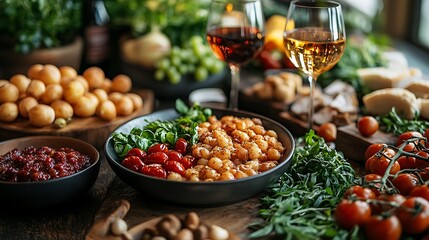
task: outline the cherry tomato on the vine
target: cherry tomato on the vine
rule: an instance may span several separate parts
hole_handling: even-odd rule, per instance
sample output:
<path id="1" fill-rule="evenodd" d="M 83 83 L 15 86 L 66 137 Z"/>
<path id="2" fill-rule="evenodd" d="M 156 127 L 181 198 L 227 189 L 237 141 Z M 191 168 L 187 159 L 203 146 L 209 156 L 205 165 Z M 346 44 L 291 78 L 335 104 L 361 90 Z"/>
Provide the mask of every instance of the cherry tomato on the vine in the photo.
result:
<path id="1" fill-rule="evenodd" d="M 363 116 L 359 118 L 357 124 L 358 129 L 362 136 L 369 137 L 371 136 L 378 131 L 379 127 L 379 123 L 378 122 L 374 117 L 370 116 Z"/>
<path id="2" fill-rule="evenodd" d="M 383 212 L 385 212 L 393 208 L 396 208 L 402 204 L 406 199 L 403 195 L 399 194 L 380 194 L 376 199 L 377 201 L 372 202 L 370 205 L 372 210 L 372 214 L 379 214 Z"/>
<path id="3" fill-rule="evenodd" d="M 423 198 L 419 197 L 410 197 L 400 205 L 402 206 L 398 208 L 397 215 L 401 222 L 404 232 L 410 234 L 416 234 L 424 232 L 429 226 L 429 202 Z"/>
<path id="4" fill-rule="evenodd" d="M 374 174 L 370 173 L 372 174 L 366 174 L 364 177 L 364 185 L 372 190 L 376 196 L 378 196 L 380 195 L 380 191 L 379 189 L 381 185 L 381 182 L 382 176 L 377 174 Z"/>
<path id="5" fill-rule="evenodd" d="M 410 192 L 409 195 L 412 196 L 417 197 L 421 197 L 429 201 L 429 189 L 428 185 L 425 184 L 414 187 Z"/>
<path id="6" fill-rule="evenodd" d="M 417 176 L 413 174 L 409 173 L 401 173 L 392 180 L 392 183 L 399 192 L 401 194 L 405 196 L 407 196 L 412 189 L 419 185 L 419 180 Z"/>
<path id="7" fill-rule="evenodd" d="M 351 187 L 346 190 L 343 196 L 343 198 L 355 197 L 355 198 L 363 200 L 368 199 L 374 199 L 376 198 L 375 194 L 371 189 L 362 187 L 363 186 L 356 185 Z"/>
<path id="8" fill-rule="evenodd" d="M 350 229 L 357 225 L 362 226 L 367 222 L 371 215 L 371 209 L 368 203 L 360 200 L 355 201 L 344 199 L 337 205 L 335 212 L 335 218 L 337 222 L 340 227 L 346 229 Z"/>
<path id="9" fill-rule="evenodd" d="M 365 159 L 367 159 L 372 156 L 378 152 L 383 148 L 386 148 L 387 146 L 387 144 L 383 143 L 374 143 L 367 147 L 366 151 L 365 152 Z"/>
<path id="10" fill-rule="evenodd" d="M 397 141 L 397 146 L 400 146 L 403 142 L 412 138 L 422 137 L 424 136 L 420 133 L 415 131 L 407 131 L 409 132 L 405 132 L 399 135 Z"/>
<path id="11" fill-rule="evenodd" d="M 390 159 L 383 156 L 377 157 L 379 156 L 375 155 L 371 157 L 370 156 L 370 160 L 372 158 L 374 159 L 370 162 L 370 166 L 369 167 L 372 173 L 378 174 L 380 175 L 384 175 L 387 170 L 388 167 L 391 160 Z M 398 162 L 396 161 L 395 161 L 392 166 L 389 173 L 391 174 L 395 174 L 400 170 L 400 166 Z"/>
<path id="12" fill-rule="evenodd" d="M 402 169 L 413 169 L 417 168 L 416 162 L 416 158 L 411 156 L 407 156 L 403 155 L 398 158 L 397 161 Z"/>
<path id="13" fill-rule="evenodd" d="M 417 168 L 423 169 L 427 167 L 429 167 L 429 153 L 425 151 L 420 151 L 416 153 L 421 157 L 424 158 L 422 159 L 418 158 L 416 158 L 416 164 Z"/>
<path id="14" fill-rule="evenodd" d="M 389 216 L 385 217 L 378 215 L 372 215 L 368 220 L 365 225 L 365 231 L 366 235 L 369 240 L 396 240 L 400 239 L 402 232 L 402 227 L 400 222 L 398 218 L 394 215 Z"/>
<path id="15" fill-rule="evenodd" d="M 335 124 L 328 122 L 323 124 L 318 128 L 317 135 L 321 137 L 327 142 L 333 142 L 336 140 L 337 134 L 337 128 Z"/>

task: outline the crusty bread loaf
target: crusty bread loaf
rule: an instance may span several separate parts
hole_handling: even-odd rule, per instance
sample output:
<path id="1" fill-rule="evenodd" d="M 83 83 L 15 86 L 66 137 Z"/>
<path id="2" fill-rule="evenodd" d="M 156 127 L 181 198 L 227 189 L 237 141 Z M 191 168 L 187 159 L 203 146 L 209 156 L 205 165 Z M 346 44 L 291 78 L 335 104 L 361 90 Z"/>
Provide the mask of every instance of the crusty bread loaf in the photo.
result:
<path id="1" fill-rule="evenodd" d="M 424 118 L 429 120 L 429 99 L 426 99 L 420 98 L 416 101 L 418 101 L 420 109 L 420 117 Z"/>
<path id="2" fill-rule="evenodd" d="M 413 93 L 418 98 L 429 98 L 429 81 L 427 80 L 419 79 L 421 80 L 415 80 L 403 87 Z"/>
<path id="3" fill-rule="evenodd" d="M 394 106 L 396 112 L 406 119 L 412 119 L 416 113 L 419 113 L 419 104 L 414 94 L 406 89 L 400 88 L 388 88 L 384 89 L 377 90 L 366 95 L 362 99 L 365 107 L 368 113 L 375 115 L 385 115 L 389 113 Z"/>

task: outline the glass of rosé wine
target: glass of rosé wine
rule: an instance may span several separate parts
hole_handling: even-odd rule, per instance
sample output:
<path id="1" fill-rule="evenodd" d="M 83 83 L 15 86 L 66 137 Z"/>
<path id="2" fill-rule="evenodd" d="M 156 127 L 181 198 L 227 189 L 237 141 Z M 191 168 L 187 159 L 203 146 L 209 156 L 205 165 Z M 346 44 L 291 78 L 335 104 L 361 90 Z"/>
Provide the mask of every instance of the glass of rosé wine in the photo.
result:
<path id="1" fill-rule="evenodd" d="M 265 23 L 261 1 L 259 0 L 212 0 L 210 6 L 207 27 L 207 40 L 217 58 L 225 62 L 229 65 L 231 72 L 231 90 L 229 100 L 229 109 L 235 110 L 238 109 L 238 90 L 240 79 L 240 67 L 255 57 L 263 47 L 265 36 Z"/>
<path id="2" fill-rule="evenodd" d="M 331 69 L 341 58 L 345 49 L 346 43 L 346 34 L 341 6 L 339 3 L 331 1 L 307 1 L 295 0 L 290 3 L 289 9 L 287 15 L 287 27 L 293 20 L 294 28 L 290 30 L 285 28 L 284 37 L 284 42 L 286 55 L 297 68 L 305 73 L 308 77 L 310 92 L 308 118 L 308 128 L 312 129 L 313 123 L 315 86 L 319 75 Z"/>

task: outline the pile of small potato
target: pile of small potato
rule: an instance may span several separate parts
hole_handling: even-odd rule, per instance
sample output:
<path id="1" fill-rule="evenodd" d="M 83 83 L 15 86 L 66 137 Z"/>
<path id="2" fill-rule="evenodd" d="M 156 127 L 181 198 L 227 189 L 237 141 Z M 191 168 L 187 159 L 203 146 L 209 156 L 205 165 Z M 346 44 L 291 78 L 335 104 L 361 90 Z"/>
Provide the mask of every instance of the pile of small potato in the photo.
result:
<path id="1" fill-rule="evenodd" d="M 124 74 L 120 74 L 116 76 L 111 80 L 105 77 L 104 71 L 97 67 L 91 67 L 85 70 L 82 75 L 78 75 L 77 71 L 73 68 L 69 66 L 56 67 L 50 64 L 35 64 L 28 69 L 27 75 L 19 74 L 14 75 L 9 80 L 0 80 L 0 121 L 7 122 L 13 122 L 19 117 L 29 120 L 30 124 L 35 127 L 41 127 L 48 126 L 53 124 L 57 127 L 64 127 L 74 117 L 78 117 L 83 118 L 95 116 L 107 121 L 112 121 L 118 116 L 127 116 L 143 106 L 143 101 L 140 95 L 129 92 L 133 86 L 130 78 Z"/>

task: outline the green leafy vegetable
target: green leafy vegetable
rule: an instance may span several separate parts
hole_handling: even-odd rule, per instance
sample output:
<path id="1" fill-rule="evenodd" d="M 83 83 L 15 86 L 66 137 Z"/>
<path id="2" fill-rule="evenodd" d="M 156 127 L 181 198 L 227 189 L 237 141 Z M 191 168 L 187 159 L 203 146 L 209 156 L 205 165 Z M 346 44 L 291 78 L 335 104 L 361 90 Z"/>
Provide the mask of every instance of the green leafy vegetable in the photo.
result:
<path id="1" fill-rule="evenodd" d="M 318 136 L 312 130 L 304 137 L 305 145 L 297 147 L 291 165 L 290 170 L 280 177 L 279 181 L 270 187 L 270 193 L 266 196 L 262 198 L 262 206 L 259 212 L 260 216 L 265 220 L 263 223 L 256 223 L 251 226 L 257 229 L 248 236 L 254 238 L 273 236 L 279 237 L 282 239 L 310 239 L 331 238 L 335 237 L 340 238 L 357 238 L 358 230 L 349 232 L 338 228 L 333 217 L 333 210 L 341 198 L 345 190 L 352 185 L 356 184 L 358 180 L 353 169 L 350 165 L 344 158 L 342 154 L 337 152 L 329 147 L 322 138 Z"/>
<path id="2" fill-rule="evenodd" d="M 128 151 L 134 148 L 139 148 L 146 151 L 149 147 L 156 143 L 166 143 L 172 145 L 180 138 L 184 138 L 192 144 L 196 143 L 198 140 L 198 136 L 197 127 L 199 123 L 206 121 L 208 117 L 212 115 L 211 109 L 203 108 L 200 105 L 196 104 L 189 108 L 182 100 L 178 99 L 175 103 L 176 110 L 181 116 L 176 119 L 164 121 L 158 120 L 152 122 L 148 122 L 148 124 L 142 128 L 136 127 L 132 129 L 129 134 L 116 132 L 112 137 L 116 154 L 121 158 L 125 157 Z"/>
<path id="3" fill-rule="evenodd" d="M 383 131 L 390 133 L 392 133 L 397 136 L 405 132 L 410 131 L 414 131 L 424 133 L 427 128 L 429 128 L 429 122 L 427 121 L 418 120 L 418 114 L 416 114 L 415 118 L 411 120 L 404 119 L 399 116 L 394 108 L 392 108 L 388 115 L 384 116 L 377 116 L 376 118 L 380 125 Z"/>

